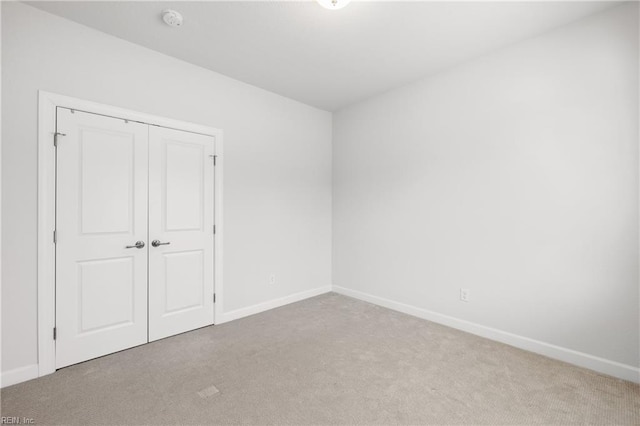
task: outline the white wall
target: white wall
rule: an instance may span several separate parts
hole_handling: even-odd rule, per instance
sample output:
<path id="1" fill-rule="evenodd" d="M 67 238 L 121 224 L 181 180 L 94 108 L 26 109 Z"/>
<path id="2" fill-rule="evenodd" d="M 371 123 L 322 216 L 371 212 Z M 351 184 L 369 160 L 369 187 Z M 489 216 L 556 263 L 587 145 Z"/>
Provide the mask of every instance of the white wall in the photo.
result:
<path id="1" fill-rule="evenodd" d="M 2 372 L 10 371 L 37 363 L 36 233 L 37 217 L 37 93 L 39 89 L 223 129 L 225 140 L 224 212 L 225 232 L 224 308 L 226 312 L 331 284 L 331 114 L 299 103 L 146 49 L 19 3 L 2 2 L 2 247 Z M 272 287 L 267 283 L 270 273 L 276 273 L 277 281 Z"/>
<path id="2" fill-rule="evenodd" d="M 639 366 L 638 211 L 638 6 L 635 2 L 612 9 L 334 113 L 333 148 L 333 285 L 400 303 L 635 367 Z M 459 302 L 459 288 L 470 288 L 470 303 Z"/>

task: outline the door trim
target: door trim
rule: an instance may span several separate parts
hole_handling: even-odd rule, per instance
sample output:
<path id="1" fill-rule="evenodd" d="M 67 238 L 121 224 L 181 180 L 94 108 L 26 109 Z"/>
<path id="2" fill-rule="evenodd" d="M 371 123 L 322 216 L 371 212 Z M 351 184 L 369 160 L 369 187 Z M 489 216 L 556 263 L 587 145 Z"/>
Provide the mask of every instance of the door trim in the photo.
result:
<path id="1" fill-rule="evenodd" d="M 214 291 L 216 295 L 216 301 L 214 309 L 214 325 L 223 322 L 224 303 L 223 282 L 223 173 L 224 162 L 222 130 L 206 126 L 138 112 L 85 100 L 52 93 L 40 90 L 38 106 L 38 260 L 37 270 L 38 304 L 38 376 L 43 376 L 55 372 L 55 342 L 53 338 L 53 329 L 55 325 L 55 247 L 53 239 L 53 232 L 55 228 L 55 179 L 56 175 L 55 160 L 54 135 L 56 131 L 56 108 L 61 107 L 169 128 L 215 137 L 216 166 L 214 172 L 214 221 L 216 228 L 214 243 Z"/>

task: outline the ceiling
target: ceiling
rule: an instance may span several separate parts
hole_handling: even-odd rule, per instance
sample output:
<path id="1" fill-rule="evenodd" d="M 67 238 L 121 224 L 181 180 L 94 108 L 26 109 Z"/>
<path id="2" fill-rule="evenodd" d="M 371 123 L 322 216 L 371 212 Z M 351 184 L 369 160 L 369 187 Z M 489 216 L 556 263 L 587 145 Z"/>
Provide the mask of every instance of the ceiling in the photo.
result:
<path id="1" fill-rule="evenodd" d="M 322 109 L 332 111 L 486 53 L 616 5 L 612 2 L 558 2 L 550 1 L 528 2 L 433 2 L 355 1 L 339 11 L 326 10 L 313 1 L 211 2 L 163 2 L 151 1 L 137 2 L 48 1 L 27 3 L 34 6 L 112 35 Z M 179 28 L 167 27 L 159 15 L 165 8 L 174 8 L 184 15 L 184 25 Z"/>

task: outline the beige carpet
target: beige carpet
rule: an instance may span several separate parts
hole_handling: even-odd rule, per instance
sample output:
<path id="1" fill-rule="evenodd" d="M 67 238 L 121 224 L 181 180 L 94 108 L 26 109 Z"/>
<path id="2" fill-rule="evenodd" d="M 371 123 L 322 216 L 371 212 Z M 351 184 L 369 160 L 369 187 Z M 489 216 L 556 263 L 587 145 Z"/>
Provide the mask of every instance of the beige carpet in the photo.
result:
<path id="1" fill-rule="evenodd" d="M 23 416 L 33 418 L 37 424 L 481 424 L 640 424 L 640 387 L 635 385 L 356 300 L 332 293 L 219 326 L 209 327 L 59 370 L 56 374 L 2 389 L 2 416 Z"/>

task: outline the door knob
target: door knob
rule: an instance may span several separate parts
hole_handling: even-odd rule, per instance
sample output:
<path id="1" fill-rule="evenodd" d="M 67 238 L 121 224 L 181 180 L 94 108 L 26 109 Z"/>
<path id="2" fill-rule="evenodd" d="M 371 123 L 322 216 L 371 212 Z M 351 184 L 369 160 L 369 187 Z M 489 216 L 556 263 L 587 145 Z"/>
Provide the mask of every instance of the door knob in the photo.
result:
<path id="1" fill-rule="evenodd" d="M 157 247 L 163 245 L 168 245 L 171 243 L 169 242 L 162 242 L 159 240 L 153 240 L 152 242 L 152 246 L 155 247 Z"/>
<path id="2" fill-rule="evenodd" d="M 136 245 L 131 245 L 124 247 L 128 249 L 130 248 L 134 248 L 141 249 L 145 247 L 145 243 L 142 241 L 138 241 L 134 244 Z"/>

